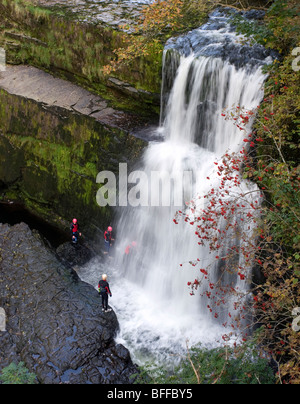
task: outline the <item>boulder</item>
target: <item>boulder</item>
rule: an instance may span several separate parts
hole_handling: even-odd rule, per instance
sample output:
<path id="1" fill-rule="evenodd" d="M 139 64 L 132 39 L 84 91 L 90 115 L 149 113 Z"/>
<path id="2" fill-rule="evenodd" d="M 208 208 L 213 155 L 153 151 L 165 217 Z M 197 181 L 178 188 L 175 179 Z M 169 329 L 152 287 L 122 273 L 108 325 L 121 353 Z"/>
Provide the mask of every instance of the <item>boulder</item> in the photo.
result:
<path id="1" fill-rule="evenodd" d="M 118 330 L 118 321 L 115 312 L 103 313 L 101 300 L 96 290 L 91 286 L 81 281 L 73 270 L 62 265 L 51 251 L 47 249 L 38 235 L 32 233 L 27 225 L 21 224 L 12 227 L 0 224 L 0 305 L 6 313 L 6 332 L 0 332 L 0 370 L 13 361 L 23 361 L 31 372 L 35 373 L 39 382 L 45 384 L 90 384 L 132 383 L 131 376 L 137 371 L 126 348 L 115 343 L 114 338 Z"/>
<path id="2" fill-rule="evenodd" d="M 56 253 L 59 260 L 66 266 L 74 268 L 74 267 L 81 266 L 85 265 L 87 263 L 93 258 L 94 254 L 93 252 L 87 245 L 79 243 L 74 245 L 72 242 L 66 242 L 57 248 Z"/>

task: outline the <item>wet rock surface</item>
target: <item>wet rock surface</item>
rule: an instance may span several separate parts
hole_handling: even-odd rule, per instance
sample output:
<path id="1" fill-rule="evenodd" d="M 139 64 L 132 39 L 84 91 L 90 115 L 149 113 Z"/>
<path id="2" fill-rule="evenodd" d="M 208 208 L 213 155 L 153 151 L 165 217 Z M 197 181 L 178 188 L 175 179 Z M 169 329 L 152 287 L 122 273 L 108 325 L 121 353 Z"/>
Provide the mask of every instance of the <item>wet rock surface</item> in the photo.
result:
<path id="1" fill-rule="evenodd" d="M 0 224 L 0 305 L 6 312 L 6 331 L 0 332 L 0 370 L 12 362 L 22 360 L 31 372 L 36 373 L 39 383 L 52 384 L 64 383 L 77 384 L 86 384 L 131 383 L 130 376 L 136 372 L 128 351 L 123 346 L 115 344 L 114 337 L 118 329 L 118 321 L 114 312 L 102 313 L 101 300 L 96 290 L 80 280 L 74 271 L 65 267 L 59 262 L 51 251 L 46 248 L 37 234 L 33 234 L 26 224 L 20 224 L 13 227 Z"/>
<path id="2" fill-rule="evenodd" d="M 81 243 L 75 244 L 70 242 L 66 242 L 57 248 L 56 253 L 59 259 L 65 266 L 69 267 L 73 267 L 85 265 L 87 263 L 93 258 L 94 254 L 92 250 L 86 245 Z"/>

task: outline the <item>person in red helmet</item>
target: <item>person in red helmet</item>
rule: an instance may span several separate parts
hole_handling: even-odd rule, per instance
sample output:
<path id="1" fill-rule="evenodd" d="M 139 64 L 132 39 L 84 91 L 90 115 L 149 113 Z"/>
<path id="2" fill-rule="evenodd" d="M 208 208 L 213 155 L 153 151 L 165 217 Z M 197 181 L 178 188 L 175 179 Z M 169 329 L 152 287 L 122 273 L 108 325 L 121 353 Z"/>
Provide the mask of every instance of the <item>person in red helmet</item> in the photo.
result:
<path id="1" fill-rule="evenodd" d="M 73 244 L 77 244 L 79 240 L 79 236 L 80 238 L 82 235 L 80 232 L 79 227 L 78 220 L 74 218 L 71 224 L 70 228 L 72 235 L 72 242 Z"/>
<path id="2" fill-rule="evenodd" d="M 111 243 L 114 239 L 112 237 L 112 232 L 113 230 L 111 226 L 110 225 L 106 231 L 105 230 L 104 236 L 105 246 L 105 250 L 104 254 L 109 254 L 111 245 Z"/>
<path id="3" fill-rule="evenodd" d="M 135 250 L 137 246 L 137 242 L 133 241 L 132 243 L 127 246 L 125 250 L 125 254 L 128 256 Z"/>

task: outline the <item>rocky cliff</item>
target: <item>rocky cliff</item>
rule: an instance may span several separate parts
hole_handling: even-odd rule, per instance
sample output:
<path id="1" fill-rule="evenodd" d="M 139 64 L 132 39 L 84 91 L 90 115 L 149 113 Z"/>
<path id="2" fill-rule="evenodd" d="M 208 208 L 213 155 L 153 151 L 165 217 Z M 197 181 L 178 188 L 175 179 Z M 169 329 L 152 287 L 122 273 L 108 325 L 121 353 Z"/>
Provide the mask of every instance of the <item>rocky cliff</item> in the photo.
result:
<path id="1" fill-rule="evenodd" d="M 126 66 L 111 77 L 106 77 L 102 72 L 103 67 L 111 62 L 114 57 L 114 50 L 127 44 L 130 39 L 130 33 L 120 29 L 123 24 L 128 24 L 132 26 L 137 23 L 142 4 L 135 2 L 96 1 L 76 0 L 67 1 L 61 0 L 48 1 L 40 0 L 0 0 L 1 25 L 0 30 L 0 46 L 4 47 L 7 53 L 7 59 L 9 63 L 34 65 L 74 81 L 100 94 L 119 108 L 136 111 L 143 115 L 151 115 L 159 112 L 159 100 L 161 73 L 161 54 L 155 52 L 151 55 L 139 58 L 130 67 Z"/>
<path id="2" fill-rule="evenodd" d="M 0 151 L 1 155 L 0 166 L 0 196 L 5 200 L 14 200 L 23 202 L 29 209 L 53 224 L 66 229 L 74 216 L 81 220 L 82 231 L 91 239 L 111 221 L 112 212 L 109 207 L 101 208 L 96 204 L 96 196 L 99 186 L 96 182 L 97 174 L 101 171 L 110 170 L 118 176 L 119 163 L 133 164 L 140 155 L 146 143 L 132 135 L 133 129 L 145 124 L 135 115 L 111 108 L 104 99 L 76 85 L 29 66 L 8 66 L 6 72 L 0 73 Z"/>
<path id="3" fill-rule="evenodd" d="M 143 3 L 90 1 L 38 0 L 0 0 L 1 25 L 0 30 L 0 46 L 6 49 L 7 68 L 5 72 L 0 72 L 0 152 L 2 157 L 0 163 L 0 199 L 7 201 L 13 200 L 23 203 L 28 209 L 49 222 L 65 229 L 73 217 L 79 217 L 84 235 L 92 239 L 111 222 L 112 212 L 110 208 L 100 208 L 95 201 L 99 187 L 96 183 L 97 174 L 101 171 L 113 171 L 118 178 L 119 162 L 134 165 L 146 143 L 135 136 L 135 131 L 153 120 L 158 121 L 161 54 L 138 59 L 132 68 L 125 68 L 112 77 L 105 77 L 101 69 L 113 59 L 114 50 L 127 42 L 132 34 L 121 29 L 122 24 L 127 23 L 133 26 L 137 23 Z"/>
<path id="4" fill-rule="evenodd" d="M 80 281 L 76 273 L 59 263 L 53 253 L 45 247 L 39 235 L 32 233 L 26 225 L 22 224 L 14 226 L 0 225 L 0 307 L 4 309 L 6 314 L 6 332 L 0 332 L 0 370 L 12 362 L 22 360 L 31 372 L 36 373 L 39 383 L 54 384 L 62 383 L 81 384 L 132 383 L 131 375 L 137 372 L 131 360 L 129 353 L 123 346 L 115 344 L 114 337 L 118 329 L 118 322 L 114 312 L 103 313 L 101 309 L 101 300 L 96 290 L 91 286 Z"/>

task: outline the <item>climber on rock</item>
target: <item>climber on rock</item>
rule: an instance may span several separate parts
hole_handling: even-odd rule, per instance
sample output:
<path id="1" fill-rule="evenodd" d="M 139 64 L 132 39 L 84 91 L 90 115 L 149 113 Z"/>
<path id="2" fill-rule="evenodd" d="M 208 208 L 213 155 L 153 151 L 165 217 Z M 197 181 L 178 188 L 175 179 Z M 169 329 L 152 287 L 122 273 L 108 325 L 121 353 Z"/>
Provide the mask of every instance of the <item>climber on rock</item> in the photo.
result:
<path id="1" fill-rule="evenodd" d="M 112 245 L 112 241 L 114 241 L 114 239 L 112 237 L 112 232 L 113 230 L 111 226 L 110 225 L 106 231 L 105 230 L 104 236 L 105 246 L 105 250 L 104 254 L 109 254 L 111 245 Z"/>
<path id="2" fill-rule="evenodd" d="M 76 245 L 78 243 L 79 239 L 82 235 L 80 232 L 79 227 L 78 220 L 74 218 L 71 224 L 70 228 L 72 235 L 72 243 Z"/>
<path id="3" fill-rule="evenodd" d="M 103 273 L 102 278 L 99 282 L 98 287 L 98 291 L 100 295 L 102 298 L 102 311 L 107 312 L 105 313 L 112 311 L 112 309 L 109 309 L 108 306 L 108 296 L 109 294 L 111 298 L 112 296 L 112 294 L 110 290 L 109 284 L 107 281 L 107 275 Z"/>

